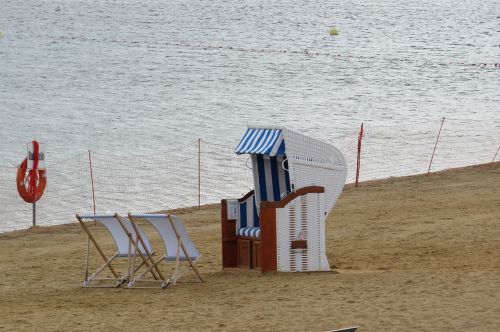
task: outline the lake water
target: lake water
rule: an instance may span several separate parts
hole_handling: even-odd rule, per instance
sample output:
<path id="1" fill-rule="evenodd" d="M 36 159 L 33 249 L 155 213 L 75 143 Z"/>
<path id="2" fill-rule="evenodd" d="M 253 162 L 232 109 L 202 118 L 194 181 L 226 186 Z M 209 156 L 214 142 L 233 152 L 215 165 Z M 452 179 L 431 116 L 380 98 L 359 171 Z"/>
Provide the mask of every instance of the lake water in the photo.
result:
<path id="1" fill-rule="evenodd" d="M 335 144 L 348 158 L 348 182 L 354 180 L 358 127 L 365 122 L 361 180 L 426 172 L 442 117 L 446 117 L 432 170 L 491 161 L 500 143 L 500 2 L 491 0 L 451 1 L 410 0 L 394 1 L 356 0 L 346 1 L 230 0 L 192 1 L 2 0 L 0 7 L 0 232 L 31 226 L 31 206 L 22 202 L 15 191 L 15 168 L 26 155 L 26 143 L 34 139 L 45 143 L 49 186 L 37 206 L 38 225 L 74 222 L 74 212 L 109 212 L 150 211 L 218 202 L 223 197 L 239 197 L 251 188 L 251 172 L 232 153 L 247 124 L 284 126 Z M 197 163 L 196 139 L 203 138 L 201 164 Z M 92 151 L 94 181 L 90 180 L 88 150 Z M 338 36 L 328 34 L 331 26 L 338 28 Z"/>
<path id="2" fill-rule="evenodd" d="M 373 127 L 392 126 L 439 126 L 440 118 L 445 116 L 466 124 L 470 120 L 498 125 L 500 117 L 500 68 L 494 65 L 500 62 L 500 2 L 491 0 L 451 1 L 410 0 L 398 1 L 351 0 L 325 1 L 250 0 L 172 1 L 91 0 L 81 1 L 2 0 L 0 13 L 0 165 L 15 165 L 24 158 L 26 142 L 36 139 L 46 144 L 48 165 L 87 150 L 117 154 L 150 154 L 194 141 L 199 137 L 215 143 L 234 145 L 249 123 L 289 126 L 319 138 L 341 140 L 345 132 L 353 133 L 362 121 Z M 336 26 L 340 33 L 333 37 L 328 33 L 330 26 Z"/>

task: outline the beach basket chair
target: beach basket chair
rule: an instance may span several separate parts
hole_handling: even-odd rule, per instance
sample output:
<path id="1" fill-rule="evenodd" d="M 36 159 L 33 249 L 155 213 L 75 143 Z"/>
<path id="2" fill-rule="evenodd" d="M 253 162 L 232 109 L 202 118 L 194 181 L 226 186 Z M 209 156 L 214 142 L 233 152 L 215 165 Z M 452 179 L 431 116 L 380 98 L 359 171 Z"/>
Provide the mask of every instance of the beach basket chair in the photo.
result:
<path id="1" fill-rule="evenodd" d="M 76 217 L 88 237 L 85 264 L 85 272 L 82 287 L 118 287 L 130 280 L 143 266 L 147 267 L 153 278 L 159 279 L 158 270 L 148 268 L 152 265 L 152 259 L 154 252 L 150 242 L 148 238 L 142 229 L 136 225 L 132 225 L 129 219 L 115 214 L 111 215 L 81 215 L 77 214 Z M 116 250 L 110 257 L 107 256 L 85 223 L 87 221 L 94 221 L 102 224 L 111 236 L 115 244 Z M 89 272 L 89 267 L 90 245 L 92 243 L 105 263 L 93 272 Z M 116 259 L 127 259 L 127 268 L 124 273 L 122 268 L 117 271 L 113 264 Z M 112 277 L 106 277 L 101 275 L 106 269 L 111 273 Z M 140 263 L 136 266 L 135 261 L 138 256 Z"/>
<path id="2" fill-rule="evenodd" d="M 201 255 L 190 238 L 181 219 L 175 215 L 165 214 L 129 214 L 129 218 L 134 228 L 139 220 L 146 220 L 154 227 L 160 236 L 165 249 L 165 253 L 155 261 L 147 269 L 130 280 L 127 287 L 134 288 L 155 288 L 158 286 L 139 286 L 138 282 L 142 281 L 151 282 L 159 282 L 161 288 L 165 288 L 171 285 L 175 285 L 181 276 L 191 268 L 195 272 L 197 279 L 201 282 L 205 282 L 200 274 L 196 264 L 200 259 Z M 172 274 L 166 277 L 160 271 L 158 280 L 148 280 L 143 278 L 149 273 L 158 268 L 161 263 L 175 263 Z M 151 261 L 153 257 L 148 257 Z"/>
<path id="3" fill-rule="evenodd" d="M 325 221 L 328 214 L 332 209 L 344 186 L 347 174 L 346 162 L 341 152 L 332 145 L 285 128 L 253 126 L 248 128 L 235 150 L 236 154 L 248 154 L 251 161 L 254 184 L 254 189 L 240 199 L 222 200 L 222 235 L 223 267 L 259 268 L 262 272 L 273 271 L 297 272 L 304 271 L 329 271 L 330 267 L 326 256 L 325 231 Z"/>

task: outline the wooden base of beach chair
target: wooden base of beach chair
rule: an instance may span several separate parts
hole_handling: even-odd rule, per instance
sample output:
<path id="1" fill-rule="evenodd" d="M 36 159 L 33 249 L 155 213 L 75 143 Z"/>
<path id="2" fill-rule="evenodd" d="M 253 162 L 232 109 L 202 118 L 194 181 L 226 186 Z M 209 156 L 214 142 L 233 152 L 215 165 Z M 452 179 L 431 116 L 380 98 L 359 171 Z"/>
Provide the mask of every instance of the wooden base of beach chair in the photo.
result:
<path id="1" fill-rule="evenodd" d="M 176 263 L 173 273 L 167 278 L 155 280 L 147 279 L 144 278 L 145 275 L 151 271 L 147 270 L 131 279 L 128 283 L 126 287 L 129 288 L 160 288 L 164 289 L 171 285 L 175 285 L 179 280 L 183 276 L 192 268 L 197 277 L 197 283 L 203 283 L 204 281 L 201 277 L 195 265 L 200 259 L 201 255 L 196 259 L 189 262 L 188 260 L 182 261 L 167 260 L 163 257 L 157 260 L 154 265 L 149 267 L 150 270 L 154 268 L 164 261 Z M 181 269 L 181 264 L 185 262 L 187 266 Z M 150 286 L 151 283 L 154 286 Z"/>
<path id="2" fill-rule="evenodd" d="M 84 280 L 82 283 L 82 287 L 85 288 L 118 288 L 125 284 L 126 283 L 128 279 L 124 277 L 124 278 L 119 279 L 111 278 L 89 278 L 88 280 Z M 101 284 L 101 282 L 106 282 L 106 284 Z M 107 282 L 112 282 L 111 284 L 107 284 Z M 95 285 L 91 283 L 96 283 Z"/>
<path id="3" fill-rule="evenodd" d="M 116 256 L 115 254 L 110 260 L 90 276 L 88 276 L 82 283 L 82 287 L 87 288 L 115 288 L 120 287 L 125 284 L 129 282 L 140 269 L 145 265 L 144 262 L 134 269 L 134 270 L 131 274 L 123 276 L 117 278 L 113 278 L 99 277 L 99 275 L 112 261 Z M 150 270 L 151 275 L 157 280 L 159 278 Z"/>
<path id="4" fill-rule="evenodd" d="M 137 281 L 132 281 L 127 284 L 126 288 L 133 289 L 165 289 L 174 284 L 169 280 L 164 281 L 156 280 L 135 280 Z"/>

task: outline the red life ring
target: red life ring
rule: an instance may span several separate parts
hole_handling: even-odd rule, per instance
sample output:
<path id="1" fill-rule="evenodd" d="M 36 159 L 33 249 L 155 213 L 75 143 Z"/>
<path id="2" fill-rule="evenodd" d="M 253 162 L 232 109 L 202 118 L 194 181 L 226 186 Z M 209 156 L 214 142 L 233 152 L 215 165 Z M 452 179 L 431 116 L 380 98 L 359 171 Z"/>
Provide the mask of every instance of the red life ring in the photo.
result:
<path id="1" fill-rule="evenodd" d="M 17 177 L 16 181 L 18 193 L 25 202 L 29 203 L 33 203 L 39 200 L 42 196 L 44 192 L 46 185 L 46 177 L 45 170 L 38 169 L 34 170 L 35 173 L 26 172 L 27 168 L 27 160 L 26 157 L 18 168 L 17 173 Z M 34 194 L 29 192 L 27 188 L 26 189 L 26 184 L 29 182 L 28 177 L 33 175 L 37 176 L 38 179 Z"/>

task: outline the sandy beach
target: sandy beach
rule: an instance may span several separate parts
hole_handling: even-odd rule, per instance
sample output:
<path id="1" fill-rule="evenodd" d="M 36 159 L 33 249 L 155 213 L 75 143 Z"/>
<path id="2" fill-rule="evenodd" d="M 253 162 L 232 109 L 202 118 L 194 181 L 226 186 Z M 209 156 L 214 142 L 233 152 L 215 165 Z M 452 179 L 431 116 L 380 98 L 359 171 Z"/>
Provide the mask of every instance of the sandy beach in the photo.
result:
<path id="1" fill-rule="evenodd" d="M 359 326 L 358 331 L 494 331 L 500 328 L 500 163 L 486 165 L 457 169 L 432 174 L 361 183 L 361 187 L 346 186 L 327 222 L 327 252 L 332 271 L 323 273 L 273 273 L 263 274 L 237 269 L 223 271 L 221 265 L 220 209 L 218 205 L 183 210 L 178 213 L 203 256 L 198 266 L 206 283 L 183 282 L 167 289 L 85 289 L 80 287 L 83 276 L 86 237 L 78 223 L 0 234 L 0 331 L 121 331 L 144 330 L 177 331 L 325 331 L 350 326 Z M 112 253 L 112 241 L 102 226 L 92 225 L 91 229 L 108 253 Z M 156 248 L 161 248 L 154 232 L 146 228 Z M 100 263 L 94 249 L 93 267 Z M 189 273 L 184 280 L 194 280 Z"/>

